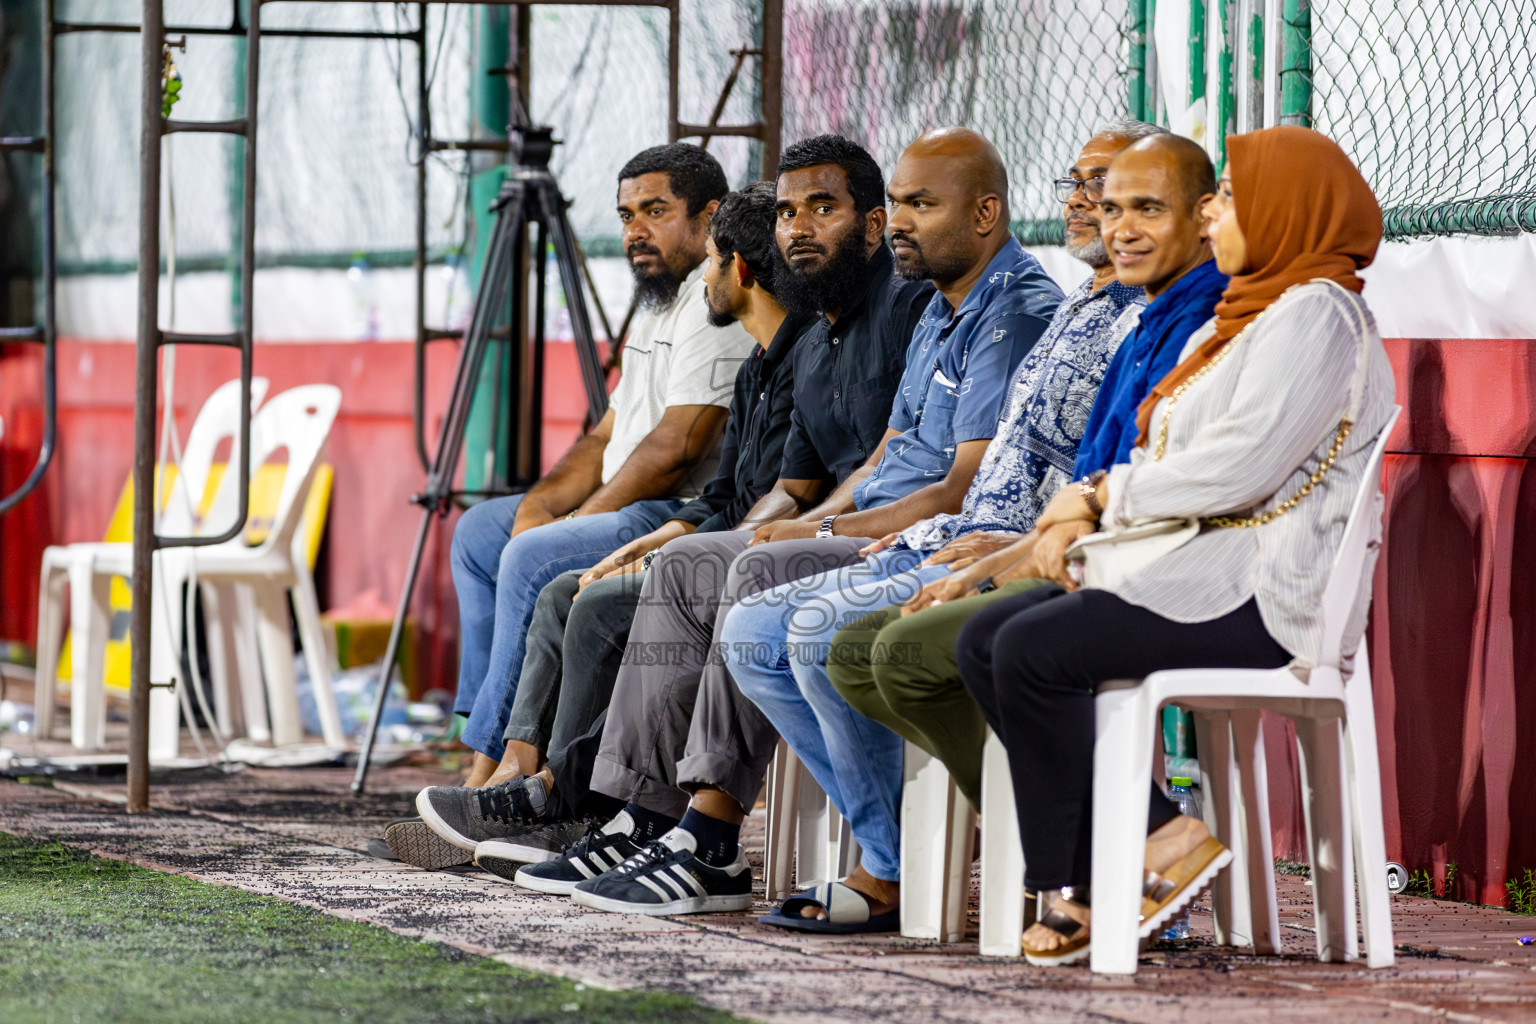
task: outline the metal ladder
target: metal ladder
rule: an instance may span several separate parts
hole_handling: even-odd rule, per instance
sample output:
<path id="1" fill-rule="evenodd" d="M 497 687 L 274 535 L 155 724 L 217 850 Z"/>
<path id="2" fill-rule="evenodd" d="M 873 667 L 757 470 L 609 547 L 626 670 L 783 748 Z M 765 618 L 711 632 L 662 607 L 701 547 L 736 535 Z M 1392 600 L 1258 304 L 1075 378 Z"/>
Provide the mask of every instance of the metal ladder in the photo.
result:
<path id="1" fill-rule="evenodd" d="M 56 451 L 57 431 L 57 387 L 56 254 L 54 142 L 56 138 L 54 91 L 54 0 L 45 0 L 43 31 L 42 65 L 44 86 L 43 135 L 0 138 L 0 153 L 28 153 L 40 156 L 42 163 L 42 269 L 43 323 L 30 326 L 0 328 L 0 344 L 41 344 L 43 348 L 43 384 L 44 434 L 36 462 L 28 475 L 15 491 L 0 497 L 0 515 L 15 508 L 37 488 L 51 465 Z"/>

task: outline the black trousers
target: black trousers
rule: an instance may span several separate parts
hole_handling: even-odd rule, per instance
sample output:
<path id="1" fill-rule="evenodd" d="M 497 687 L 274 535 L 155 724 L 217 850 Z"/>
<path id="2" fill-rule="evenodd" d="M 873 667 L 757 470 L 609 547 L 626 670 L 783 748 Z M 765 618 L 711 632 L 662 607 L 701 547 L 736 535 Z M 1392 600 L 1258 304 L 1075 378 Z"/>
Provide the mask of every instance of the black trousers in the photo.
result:
<path id="1" fill-rule="evenodd" d="M 958 658 L 961 677 L 1008 752 L 1026 866 L 1026 884 L 1035 890 L 1088 885 L 1091 875 L 1093 757 L 1095 737 L 1094 691 L 1106 680 L 1141 678 L 1161 669 L 1224 667 L 1266 669 L 1287 665 L 1292 656 L 1270 636 L 1252 599 L 1228 615 L 1201 623 L 1178 623 L 1098 589 L 1068 593 L 1053 584 L 995 602 L 970 619 L 959 635 Z M 1177 808 L 1154 783 L 1149 816 L 1149 833 L 1177 815 Z"/>

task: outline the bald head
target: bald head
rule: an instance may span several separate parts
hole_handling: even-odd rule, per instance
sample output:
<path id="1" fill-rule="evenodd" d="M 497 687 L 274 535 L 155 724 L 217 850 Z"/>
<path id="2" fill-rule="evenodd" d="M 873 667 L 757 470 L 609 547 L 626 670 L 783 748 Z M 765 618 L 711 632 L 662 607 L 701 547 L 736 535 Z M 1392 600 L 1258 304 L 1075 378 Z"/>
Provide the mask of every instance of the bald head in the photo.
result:
<path id="1" fill-rule="evenodd" d="M 1181 197 L 1187 206 L 1192 207 L 1198 204 L 1202 198 L 1215 193 L 1216 183 L 1213 164 L 1203 147 L 1186 137 L 1170 133 L 1162 133 L 1140 139 L 1124 149 L 1113 162 L 1112 169 L 1123 164 L 1125 169 L 1135 168 L 1139 171 L 1160 168 L 1176 186 Z"/>
<path id="2" fill-rule="evenodd" d="M 947 126 L 924 134 L 905 149 L 892 175 L 888 186 L 890 239 L 899 274 L 910 279 L 931 279 L 948 295 L 951 281 L 959 295 L 1008 240 L 1007 176 L 999 153 L 987 139 L 971 129 Z"/>
<path id="3" fill-rule="evenodd" d="M 1099 209 L 1102 237 L 1121 284 L 1142 287 L 1153 300 L 1184 275 L 1211 257 L 1204 238 L 1202 210 L 1214 191 L 1213 168 L 1203 149 L 1188 139 L 1169 134 L 1147 137 L 1122 150 L 1109 165 Z"/>
<path id="4" fill-rule="evenodd" d="M 903 153 L 902 160 L 929 161 L 942 164 L 945 172 L 973 198 L 989 195 L 997 196 L 1006 206 L 1008 183 L 1006 170 L 1001 157 L 993 144 L 978 132 L 965 127 L 951 126 L 930 131 L 917 138 Z"/>

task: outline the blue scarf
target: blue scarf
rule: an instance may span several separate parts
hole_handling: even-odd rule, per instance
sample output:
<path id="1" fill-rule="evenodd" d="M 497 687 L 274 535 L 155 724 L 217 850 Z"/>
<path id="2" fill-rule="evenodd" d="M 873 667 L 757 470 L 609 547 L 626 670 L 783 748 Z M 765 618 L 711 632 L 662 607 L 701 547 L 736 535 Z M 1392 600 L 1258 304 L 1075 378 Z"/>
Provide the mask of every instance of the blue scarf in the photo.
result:
<path id="1" fill-rule="evenodd" d="M 1076 479 L 1127 461 L 1138 435 L 1137 408 L 1156 383 L 1174 369 L 1190 336 L 1214 314 L 1214 309 L 1229 281 L 1217 268 L 1214 260 L 1209 260 L 1184 275 L 1142 311 L 1137 327 L 1124 339 L 1107 370 L 1079 446 L 1073 472 Z"/>

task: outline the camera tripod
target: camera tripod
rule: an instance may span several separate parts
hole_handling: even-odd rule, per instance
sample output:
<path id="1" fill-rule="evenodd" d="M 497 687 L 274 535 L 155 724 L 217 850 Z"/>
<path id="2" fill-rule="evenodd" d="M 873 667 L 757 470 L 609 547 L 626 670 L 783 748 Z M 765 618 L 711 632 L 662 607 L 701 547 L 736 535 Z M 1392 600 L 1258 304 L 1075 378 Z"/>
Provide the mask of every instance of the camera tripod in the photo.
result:
<path id="1" fill-rule="evenodd" d="M 471 319 L 459 352 L 449 404 L 423 491 L 410 500 L 422 507 L 422 515 L 387 645 L 376 696 L 351 789 L 363 793 L 379 723 L 385 706 L 406 619 L 432 522 L 447 515 L 456 498 L 513 492 L 526 487 L 531 480 L 504 492 L 463 492 L 454 488 L 467 423 L 487 349 L 510 285 L 512 332 L 527 321 L 528 286 L 521 255 L 530 226 L 537 226 L 533 250 L 534 304 L 528 378 L 521 397 L 526 401 L 533 465 L 537 467 L 542 421 L 545 327 L 546 248 L 551 242 L 572 327 L 591 424 L 600 422 L 608 405 L 605 372 L 594 339 L 582 285 L 582 270 L 574 234 L 566 215 L 567 204 L 548 166 L 554 143 L 549 126 L 514 127 L 510 134 L 512 166 L 492 207 L 494 218 L 486 259 L 476 291 Z"/>

